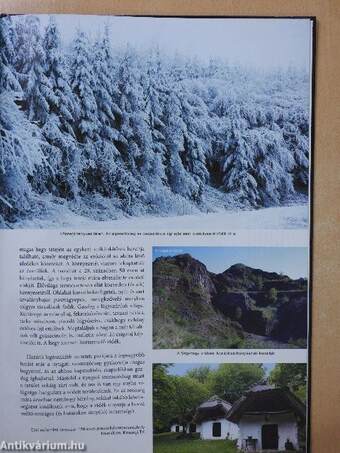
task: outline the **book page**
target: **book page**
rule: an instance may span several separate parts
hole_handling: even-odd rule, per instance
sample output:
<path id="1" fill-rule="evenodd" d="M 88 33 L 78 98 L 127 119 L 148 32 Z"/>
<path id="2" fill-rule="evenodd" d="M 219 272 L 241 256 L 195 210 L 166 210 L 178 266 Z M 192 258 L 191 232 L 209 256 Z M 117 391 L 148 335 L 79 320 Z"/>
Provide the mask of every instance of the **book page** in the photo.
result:
<path id="1" fill-rule="evenodd" d="M 78 450 L 127 453 L 138 449 L 150 453 L 267 451 L 308 451 L 309 365 L 311 155 L 312 151 L 313 19 L 304 18 L 191 18 L 48 15 L 1 17 L 0 102 L 1 158 L 0 176 L 1 374 L 0 445 L 2 450 Z"/>

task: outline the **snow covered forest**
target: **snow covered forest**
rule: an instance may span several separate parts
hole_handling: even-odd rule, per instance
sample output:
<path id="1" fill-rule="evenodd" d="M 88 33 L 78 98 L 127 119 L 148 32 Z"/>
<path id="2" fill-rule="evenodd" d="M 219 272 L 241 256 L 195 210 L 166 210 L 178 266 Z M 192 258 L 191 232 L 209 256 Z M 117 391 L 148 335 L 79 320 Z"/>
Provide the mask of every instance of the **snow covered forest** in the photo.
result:
<path id="1" fill-rule="evenodd" d="M 98 220 L 118 219 L 127 216 L 163 216 L 206 213 L 221 210 L 249 209 L 307 203 L 308 193 L 309 155 L 309 107 L 310 87 L 309 74 L 292 68 L 265 72 L 247 68 L 214 58 L 208 61 L 160 52 L 157 47 L 138 51 L 129 45 L 114 47 L 114 30 L 106 26 L 94 40 L 82 30 L 76 31 L 72 44 L 64 46 L 56 21 L 52 16 L 46 27 L 41 25 L 38 16 L 23 16 L 18 18 L 5 17 L 0 20 L 0 141 L 0 227 L 14 227 L 24 219 L 36 219 L 56 216 L 64 208 L 78 215 Z"/>

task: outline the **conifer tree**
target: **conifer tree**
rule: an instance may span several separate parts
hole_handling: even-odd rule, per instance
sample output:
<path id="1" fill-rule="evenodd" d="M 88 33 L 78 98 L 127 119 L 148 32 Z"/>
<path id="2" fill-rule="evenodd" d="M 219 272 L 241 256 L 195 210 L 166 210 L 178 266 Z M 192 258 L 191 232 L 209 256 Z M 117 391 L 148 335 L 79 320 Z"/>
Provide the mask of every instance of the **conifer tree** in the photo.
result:
<path id="1" fill-rule="evenodd" d="M 166 179 L 164 166 L 164 162 L 166 150 L 165 143 L 165 135 L 164 113 L 167 89 L 167 83 L 159 51 L 159 49 L 153 49 L 149 54 L 146 64 L 145 72 L 146 76 L 142 81 L 143 88 L 145 120 L 150 131 L 152 151 L 149 155 L 143 170 L 145 173 L 149 173 L 149 178 L 151 177 L 152 183 L 162 184 Z"/>
<path id="2" fill-rule="evenodd" d="M 80 158 L 75 137 L 74 128 L 74 119 L 78 117 L 79 113 L 79 105 L 70 85 L 70 76 L 68 64 L 62 49 L 60 35 L 55 18 L 51 15 L 45 31 L 43 43 L 45 57 L 44 72 L 49 81 L 53 96 L 48 100 L 49 106 L 49 113 L 43 124 L 42 132 L 46 140 L 47 154 L 51 169 L 47 184 L 50 186 L 50 191 L 54 191 L 58 195 L 67 198 L 72 198 L 78 194 L 78 179 L 81 168 L 79 168 Z"/>
<path id="3" fill-rule="evenodd" d="M 75 119 L 74 124 L 74 130 L 76 138 L 78 142 L 79 164 L 79 187 L 82 193 L 91 193 L 95 191 L 98 183 L 97 167 L 96 162 L 98 158 L 98 151 L 100 123 L 98 113 L 98 108 L 95 96 L 96 82 L 90 43 L 88 38 L 84 31 L 77 30 L 76 35 L 72 43 L 72 49 L 70 59 L 70 71 L 71 77 L 70 82 L 76 100 L 79 106 L 78 114 Z"/>
<path id="4" fill-rule="evenodd" d="M 16 59 L 16 68 L 20 76 L 20 80 L 24 95 L 23 100 L 23 108 L 27 113 L 28 119 L 40 125 L 45 123 L 49 114 L 49 107 L 50 103 L 56 103 L 57 101 L 53 92 L 50 79 L 46 76 L 45 69 L 46 56 L 41 35 L 39 18 L 35 16 L 26 16 L 23 23 L 21 23 L 17 30 L 17 37 L 18 41 L 16 45 L 18 52 Z"/>
<path id="5" fill-rule="evenodd" d="M 165 145 L 167 150 L 166 157 L 166 172 L 169 185 L 172 191 L 189 199 L 197 200 L 201 197 L 200 188 L 192 175 L 185 169 L 181 156 L 184 152 L 185 141 L 184 139 L 186 127 L 182 117 L 181 103 L 179 97 L 175 91 L 172 89 L 168 95 L 165 110 Z"/>
<path id="6" fill-rule="evenodd" d="M 96 81 L 95 89 L 94 93 L 97 105 L 97 111 L 99 124 L 97 145 L 98 153 L 98 158 L 96 162 L 97 169 L 96 190 L 103 195 L 109 197 L 115 197 L 120 200 L 124 209 L 128 210 L 132 202 L 133 198 L 137 199 L 140 194 L 138 182 L 127 170 L 122 156 L 116 145 L 120 141 L 121 135 L 118 128 L 122 117 L 122 112 L 118 104 L 120 94 L 116 78 L 116 73 L 117 69 L 114 62 L 109 37 L 109 28 L 106 26 L 102 37 L 97 40 L 94 47 L 94 74 Z"/>
<path id="7" fill-rule="evenodd" d="M 131 47 L 127 47 L 120 57 L 119 65 L 117 74 L 119 94 L 118 104 L 122 114 L 119 123 L 120 136 L 119 137 L 121 154 L 131 172 L 136 176 L 145 167 L 146 163 L 150 159 L 152 144 L 151 132 L 147 124 L 145 111 L 143 109 L 143 91 L 140 78 L 140 69 L 138 59 L 136 54 Z"/>
<path id="8" fill-rule="evenodd" d="M 11 18 L 7 17 L 0 20 L 0 137 L 0 223 L 7 221 L 13 222 L 21 216 L 39 207 L 31 187 L 30 180 L 37 167 L 44 166 L 44 158 L 41 148 L 41 142 L 37 126 L 29 122 L 17 104 L 21 101 L 23 95 L 16 72 L 13 68 L 14 50 L 14 44 L 12 40 L 14 32 Z"/>

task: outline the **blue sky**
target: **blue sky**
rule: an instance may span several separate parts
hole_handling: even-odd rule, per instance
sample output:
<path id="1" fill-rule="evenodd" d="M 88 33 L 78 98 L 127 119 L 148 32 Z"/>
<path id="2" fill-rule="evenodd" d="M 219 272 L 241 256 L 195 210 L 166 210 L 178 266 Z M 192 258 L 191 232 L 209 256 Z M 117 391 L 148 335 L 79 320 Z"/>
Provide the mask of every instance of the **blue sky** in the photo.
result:
<path id="1" fill-rule="evenodd" d="M 160 50 L 171 54 L 178 53 L 207 59 L 211 57 L 220 57 L 232 63 L 237 63 L 266 70 L 280 67 L 285 68 L 292 66 L 309 70 L 310 63 L 311 22 L 307 19 L 210 19 L 123 17 L 114 16 L 108 17 L 102 16 L 68 15 L 57 15 L 57 20 L 60 26 L 65 44 L 71 41 L 77 28 L 87 30 L 92 38 L 96 37 L 106 23 L 110 24 L 112 44 L 119 46 L 129 44 L 140 49 L 158 46 Z M 41 24 L 46 25 L 48 17 L 41 15 Z"/>
<path id="2" fill-rule="evenodd" d="M 213 369 L 215 369 L 221 364 L 197 363 L 199 364 L 178 363 L 173 365 L 169 368 L 169 373 L 173 375 L 183 376 L 185 374 L 189 371 L 195 368 L 198 368 L 202 366 L 209 366 Z M 270 371 L 274 368 L 275 364 L 265 363 L 267 364 L 263 364 L 263 366 L 265 370 L 267 375 L 269 375 Z M 239 364 L 233 364 L 236 366 Z"/>
<path id="3" fill-rule="evenodd" d="M 196 259 L 204 263 L 210 272 L 221 273 L 234 264 L 241 263 L 254 268 L 258 268 L 265 271 L 282 273 L 292 278 L 308 277 L 308 248 L 304 247 L 246 247 L 153 247 L 153 259 L 162 256 L 173 256 L 184 253 L 188 253 Z"/>

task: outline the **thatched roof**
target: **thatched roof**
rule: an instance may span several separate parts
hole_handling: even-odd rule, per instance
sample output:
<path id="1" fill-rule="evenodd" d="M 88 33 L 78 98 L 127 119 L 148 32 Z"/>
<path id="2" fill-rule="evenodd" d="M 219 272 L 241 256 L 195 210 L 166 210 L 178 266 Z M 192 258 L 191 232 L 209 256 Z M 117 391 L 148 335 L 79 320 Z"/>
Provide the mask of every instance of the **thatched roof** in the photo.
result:
<path id="1" fill-rule="evenodd" d="M 292 412 L 299 418 L 305 419 L 306 413 L 306 409 L 304 404 L 287 388 L 275 388 L 274 386 L 266 385 L 258 385 L 251 388 L 247 393 L 234 403 L 228 415 L 228 419 L 237 424 L 244 415 L 282 414 Z"/>
<path id="2" fill-rule="evenodd" d="M 202 421 L 213 420 L 221 418 L 227 418 L 227 414 L 228 414 L 232 406 L 230 403 L 222 399 L 215 395 L 208 400 L 202 403 L 197 409 L 196 413 L 194 417 L 194 423 L 201 423 Z"/>

